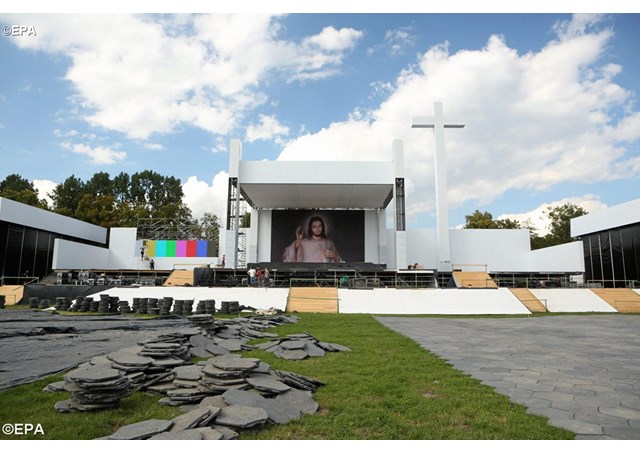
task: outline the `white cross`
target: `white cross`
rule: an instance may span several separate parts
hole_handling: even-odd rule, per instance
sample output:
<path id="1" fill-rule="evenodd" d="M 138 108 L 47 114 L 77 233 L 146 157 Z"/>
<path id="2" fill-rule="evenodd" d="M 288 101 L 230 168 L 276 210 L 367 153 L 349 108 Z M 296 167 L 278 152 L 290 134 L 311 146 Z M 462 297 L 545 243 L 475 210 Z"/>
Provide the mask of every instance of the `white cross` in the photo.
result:
<path id="1" fill-rule="evenodd" d="M 456 122 L 451 122 L 445 123 L 442 102 L 434 102 L 434 116 L 426 117 L 414 117 L 412 123 L 412 128 L 434 128 L 435 142 L 434 164 L 435 169 L 436 212 L 437 226 L 438 256 L 438 270 L 445 271 L 452 271 L 450 255 L 448 223 L 447 184 L 446 157 L 444 139 L 444 128 L 463 128 L 464 124 Z"/>

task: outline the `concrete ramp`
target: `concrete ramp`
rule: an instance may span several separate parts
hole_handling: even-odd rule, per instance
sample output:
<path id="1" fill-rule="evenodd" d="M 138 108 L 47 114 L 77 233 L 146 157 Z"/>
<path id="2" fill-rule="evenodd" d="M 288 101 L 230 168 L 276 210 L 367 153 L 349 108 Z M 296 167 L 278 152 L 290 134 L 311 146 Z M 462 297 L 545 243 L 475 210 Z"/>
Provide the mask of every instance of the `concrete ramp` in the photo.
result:
<path id="1" fill-rule="evenodd" d="M 490 291 L 483 289 L 398 289 L 377 288 L 368 290 L 346 289 L 339 289 L 340 305 L 340 313 L 395 314 L 440 314 L 463 315 L 498 314 L 531 314 L 507 288 L 500 288 Z"/>
<path id="2" fill-rule="evenodd" d="M 591 291 L 587 289 L 557 288 L 558 289 L 531 289 L 530 291 L 540 300 L 545 304 L 549 312 L 571 312 L 575 313 L 586 312 L 617 312 L 614 308 Z"/>
<path id="3" fill-rule="evenodd" d="M 538 298 L 533 295 L 529 289 L 525 288 L 510 288 L 510 290 L 526 308 L 532 312 L 548 312 L 545 306 Z"/>
<path id="4" fill-rule="evenodd" d="M 626 288 L 594 288 L 590 290 L 610 305 L 617 311 L 621 313 L 640 313 L 640 294 L 636 293 L 634 290 Z"/>
<path id="5" fill-rule="evenodd" d="M 338 305 L 339 297 L 337 288 L 313 287 L 292 287 L 289 292 L 286 312 L 311 313 L 338 313 Z"/>
<path id="6" fill-rule="evenodd" d="M 174 287 L 158 286 L 156 287 L 142 287 L 134 288 L 114 287 L 93 295 L 94 298 L 99 299 L 101 293 L 119 297 L 120 300 L 127 300 L 131 306 L 134 297 L 145 298 L 157 298 L 170 297 L 174 299 L 194 300 L 194 310 L 198 300 L 212 299 L 216 300 L 216 308 L 219 309 L 222 301 L 238 301 L 241 305 L 258 309 L 264 309 L 275 308 L 285 312 L 289 288 L 250 288 L 240 287 L 236 288 L 214 287 Z"/>
<path id="7" fill-rule="evenodd" d="M 0 288 L 0 295 L 5 295 L 5 305 L 14 305 L 20 301 L 23 297 L 24 289 L 24 285 L 2 285 Z"/>
<path id="8" fill-rule="evenodd" d="M 498 287 L 495 281 L 485 272 L 454 271 L 452 275 L 457 287 L 460 288 L 496 288 Z"/>
<path id="9" fill-rule="evenodd" d="M 163 286 L 184 286 L 186 285 L 193 286 L 194 282 L 194 271 L 190 270 L 176 269 L 168 277 L 163 284 Z"/>

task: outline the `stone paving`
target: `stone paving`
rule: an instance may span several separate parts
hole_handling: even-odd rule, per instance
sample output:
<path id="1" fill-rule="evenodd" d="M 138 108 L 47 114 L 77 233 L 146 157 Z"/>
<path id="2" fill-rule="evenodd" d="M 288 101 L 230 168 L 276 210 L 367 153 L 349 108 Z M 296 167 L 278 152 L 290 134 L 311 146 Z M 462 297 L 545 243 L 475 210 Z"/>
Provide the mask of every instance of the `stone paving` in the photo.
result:
<path id="1" fill-rule="evenodd" d="M 529 413 L 547 417 L 551 425 L 560 427 L 576 433 L 576 439 L 615 439 L 640 440 L 640 316 L 628 315 L 569 315 L 567 316 L 524 318 L 436 318 L 377 317 L 382 324 L 412 339 L 426 349 L 446 360 L 455 368 L 479 380 L 515 402 L 526 406 Z"/>

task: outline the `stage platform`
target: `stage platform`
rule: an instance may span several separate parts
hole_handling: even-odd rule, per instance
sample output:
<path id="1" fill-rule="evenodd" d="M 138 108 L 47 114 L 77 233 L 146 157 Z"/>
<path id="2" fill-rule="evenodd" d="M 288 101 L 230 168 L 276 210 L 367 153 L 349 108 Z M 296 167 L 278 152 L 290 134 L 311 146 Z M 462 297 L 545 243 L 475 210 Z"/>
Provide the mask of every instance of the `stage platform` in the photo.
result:
<path id="1" fill-rule="evenodd" d="M 338 313 L 421 315 L 527 315 L 531 313 L 508 288 L 482 289 L 401 289 L 375 288 L 373 289 L 338 289 Z M 136 297 L 150 297 L 154 298 L 171 297 L 175 299 L 194 300 L 215 299 L 218 309 L 221 301 L 238 301 L 240 305 L 257 309 L 275 308 L 286 312 L 289 288 L 252 288 L 242 287 L 232 288 L 210 287 L 150 287 L 106 289 L 93 295 L 107 294 L 131 302 Z M 612 313 L 617 311 L 589 289 L 546 289 L 535 291 L 536 297 L 545 302 L 549 312 L 591 313 L 595 312 Z M 298 308 L 300 313 L 306 310 Z"/>

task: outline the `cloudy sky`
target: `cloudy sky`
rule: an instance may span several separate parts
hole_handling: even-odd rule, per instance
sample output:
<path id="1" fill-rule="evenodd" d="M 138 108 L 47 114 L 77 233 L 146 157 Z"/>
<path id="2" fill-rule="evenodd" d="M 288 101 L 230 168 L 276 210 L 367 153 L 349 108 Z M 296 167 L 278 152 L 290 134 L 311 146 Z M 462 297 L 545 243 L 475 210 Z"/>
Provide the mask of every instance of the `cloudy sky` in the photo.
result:
<path id="1" fill-rule="evenodd" d="M 86 181 L 96 172 L 133 173 L 148 169 L 181 179 L 186 201 L 197 218 L 206 210 L 225 217 L 229 140 L 241 139 L 245 160 L 348 160 L 391 160 L 391 141 L 403 139 L 406 163 L 408 228 L 434 228 L 433 133 L 428 129 L 411 129 L 412 117 L 433 114 L 433 102 L 443 101 L 445 114 L 464 120 L 466 128 L 446 131 L 451 227 L 464 223 L 464 216 L 477 209 L 501 216 L 538 221 L 542 210 L 554 203 L 575 202 L 590 211 L 636 199 L 640 194 L 640 62 L 636 54 L 640 36 L 640 15 L 627 13 L 578 15 L 549 13 L 508 14 L 374 13 L 210 14 L 27 14 L 0 14 L 3 35 L 0 39 L 0 180 L 15 172 L 34 182 L 43 194 L 72 174 Z"/>

